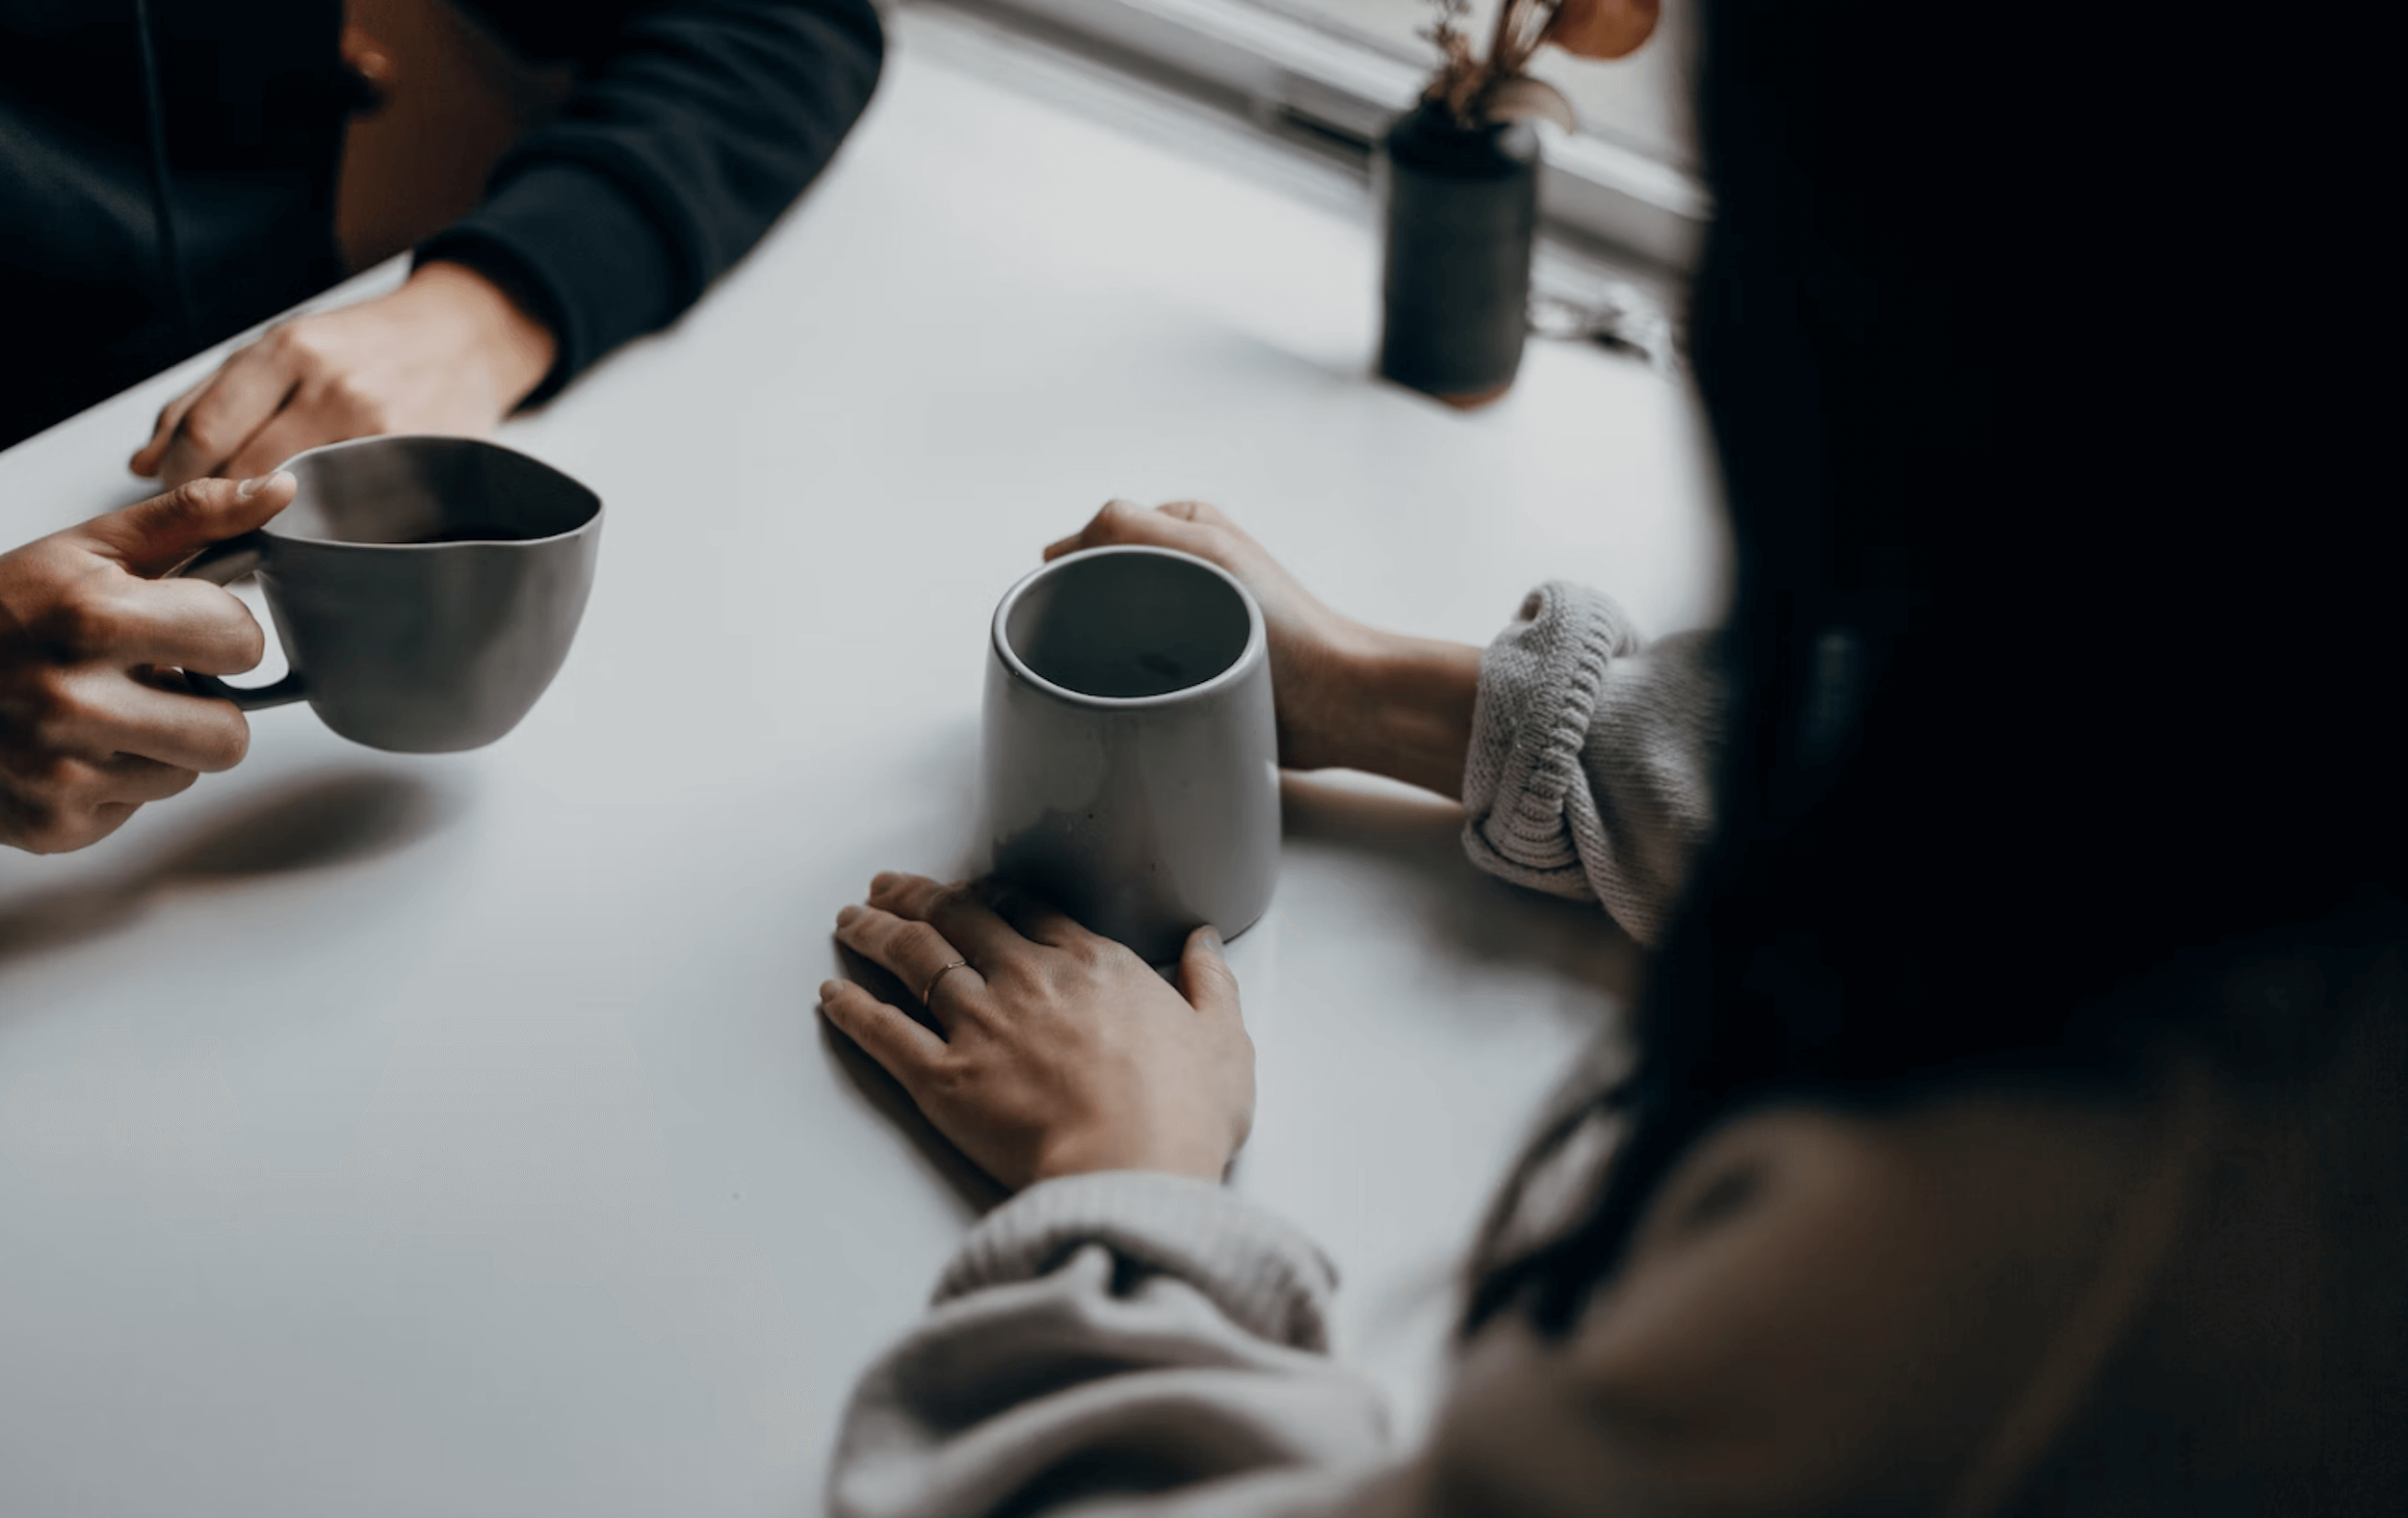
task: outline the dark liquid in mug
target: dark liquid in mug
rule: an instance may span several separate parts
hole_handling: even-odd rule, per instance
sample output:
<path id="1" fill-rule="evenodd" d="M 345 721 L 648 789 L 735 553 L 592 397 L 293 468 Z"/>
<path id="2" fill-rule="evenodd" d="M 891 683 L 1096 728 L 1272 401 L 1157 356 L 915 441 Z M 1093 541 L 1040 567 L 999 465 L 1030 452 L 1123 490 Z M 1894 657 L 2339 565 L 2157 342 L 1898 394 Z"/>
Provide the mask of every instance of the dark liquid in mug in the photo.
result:
<path id="1" fill-rule="evenodd" d="M 471 524 L 454 527 L 397 540 L 402 545 L 418 545 L 484 541 L 526 541 L 552 535 L 495 525 Z"/>

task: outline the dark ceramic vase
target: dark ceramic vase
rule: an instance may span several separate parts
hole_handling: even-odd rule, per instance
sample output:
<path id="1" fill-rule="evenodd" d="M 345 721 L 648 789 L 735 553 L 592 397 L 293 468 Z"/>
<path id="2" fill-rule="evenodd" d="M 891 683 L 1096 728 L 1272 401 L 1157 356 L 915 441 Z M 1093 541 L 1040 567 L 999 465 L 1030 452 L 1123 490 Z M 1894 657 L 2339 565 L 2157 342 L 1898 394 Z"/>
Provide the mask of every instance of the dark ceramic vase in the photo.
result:
<path id="1" fill-rule="evenodd" d="M 1377 159 L 1386 233 L 1380 377 L 1460 406 L 1479 405 L 1508 389 L 1518 368 L 1527 328 L 1532 245 L 1536 223 L 1539 144 L 1528 120 L 1464 128 L 1443 106 L 1425 104 L 1400 118 L 1384 137 Z"/>

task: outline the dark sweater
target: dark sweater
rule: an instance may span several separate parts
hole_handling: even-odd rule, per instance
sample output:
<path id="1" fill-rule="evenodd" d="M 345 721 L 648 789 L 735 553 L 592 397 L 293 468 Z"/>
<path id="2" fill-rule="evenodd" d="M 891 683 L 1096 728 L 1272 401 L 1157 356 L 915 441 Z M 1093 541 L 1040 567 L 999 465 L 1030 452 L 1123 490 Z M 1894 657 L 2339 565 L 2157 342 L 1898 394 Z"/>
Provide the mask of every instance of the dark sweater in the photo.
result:
<path id="1" fill-rule="evenodd" d="M 328 286 L 343 274 L 332 227 L 345 118 L 367 99 L 340 61 L 341 0 L 148 0 L 170 222 L 161 225 L 150 140 L 153 118 L 134 0 L 0 0 L 0 446 L 11 444 Z M 504 155 L 479 209 L 419 249 L 483 270 L 512 290 L 559 338 L 559 360 L 535 399 L 548 396 L 613 347 L 671 321 L 753 245 L 825 164 L 871 96 L 882 57 L 882 33 L 871 0 L 483 0 L 476 12 L 528 60 L 575 63 L 578 81 L 559 116 Z"/>

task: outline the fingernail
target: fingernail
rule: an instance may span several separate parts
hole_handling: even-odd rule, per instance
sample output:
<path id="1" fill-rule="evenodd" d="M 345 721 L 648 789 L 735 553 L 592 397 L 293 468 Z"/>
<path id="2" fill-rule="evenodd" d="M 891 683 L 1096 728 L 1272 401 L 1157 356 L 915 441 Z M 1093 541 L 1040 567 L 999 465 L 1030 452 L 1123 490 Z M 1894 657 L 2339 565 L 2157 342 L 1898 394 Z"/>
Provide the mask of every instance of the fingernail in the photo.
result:
<path id="1" fill-rule="evenodd" d="M 1225 947 L 1223 940 L 1216 929 L 1208 925 L 1201 929 L 1206 941 L 1207 947 L 1217 954 L 1220 953 Z"/>
<path id="2" fill-rule="evenodd" d="M 887 888 L 899 878 L 897 872 L 882 872 L 874 877 L 870 884 L 870 889 L 873 894 L 879 893 Z"/>
<path id="3" fill-rule="evenodd" d="M 248 501 L 263 490 L 271 487 L 280 481 L 290 479 L 289 471 L 278 469 L 267 476 L 249 479 L 241 483 L 237 488 L 238 497 Z"/>
<path id="4" fill-rule="evenodd" d="M 832 1000 L 840 989 L 842 982 L 832 980 L 822 981 L 819 990 L 819 999 L 823 1003 Z"/>
<path id="5" fill-rule="evenodd" d="M 837 925 L 841 928 L 847 926 L 861 914 L 862 908 L 855 904 L 849 904 L 841 908 L 836 918 Z"/>

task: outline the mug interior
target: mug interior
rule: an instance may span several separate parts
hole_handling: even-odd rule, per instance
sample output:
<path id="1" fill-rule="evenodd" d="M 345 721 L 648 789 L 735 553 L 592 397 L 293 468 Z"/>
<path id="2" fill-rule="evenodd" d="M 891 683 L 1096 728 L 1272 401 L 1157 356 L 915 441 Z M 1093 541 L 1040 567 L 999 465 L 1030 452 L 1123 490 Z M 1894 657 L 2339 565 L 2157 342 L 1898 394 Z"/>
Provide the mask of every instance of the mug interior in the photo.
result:
<path id="1" fill-rule="evenodd" d="M 543 463 L 508 449 L 471 439 L 411 436 L 369 439 L 310 452 L 288 462 L 299 483 L 295 501 L 266 529 L 274 536 L 347 543 L 386 545 L 534 540 L 574 531 L 595 518 L 600 503 L 591 491 Z"/>
<path id="2" fill-rule="evenodd" d="M 1067 559 L 1028 586 L 1004 618 L 1004 634 L 1012 653 L 1039 678 L 1079 694 L 1111 699 L 1160 696 L 1204 684 L 1234 667 L 1246 651 L 1252 622 L 1245 600 L 1230 582 L 1198 562 L 1153 553 L 1107 553 Z"/>

